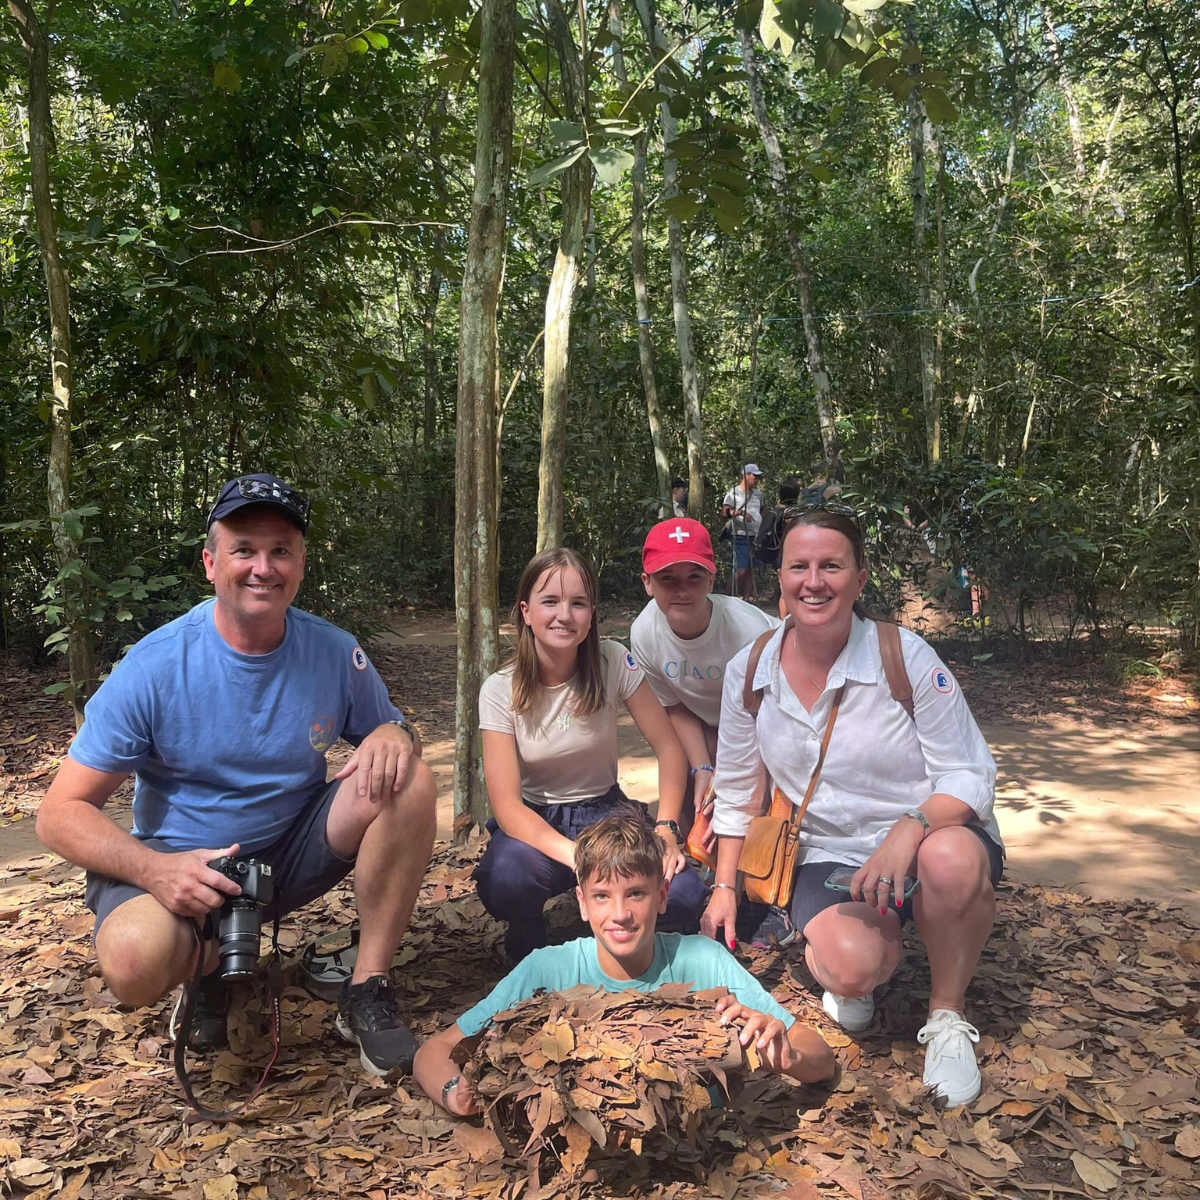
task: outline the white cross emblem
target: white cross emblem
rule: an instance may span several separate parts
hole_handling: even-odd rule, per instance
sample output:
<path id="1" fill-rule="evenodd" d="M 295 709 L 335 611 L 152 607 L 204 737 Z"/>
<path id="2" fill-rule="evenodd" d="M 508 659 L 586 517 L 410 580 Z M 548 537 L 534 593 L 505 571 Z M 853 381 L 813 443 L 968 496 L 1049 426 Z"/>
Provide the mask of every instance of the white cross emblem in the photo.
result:
<path id="1" fill-rule="evenodd" d="M 690 537 L 690 532 L 683 531 L 681 527 L 677 525 L 674 530 L 667 536 L 675 540 L 680 545 L 682 545 L 683 540 Z"/>

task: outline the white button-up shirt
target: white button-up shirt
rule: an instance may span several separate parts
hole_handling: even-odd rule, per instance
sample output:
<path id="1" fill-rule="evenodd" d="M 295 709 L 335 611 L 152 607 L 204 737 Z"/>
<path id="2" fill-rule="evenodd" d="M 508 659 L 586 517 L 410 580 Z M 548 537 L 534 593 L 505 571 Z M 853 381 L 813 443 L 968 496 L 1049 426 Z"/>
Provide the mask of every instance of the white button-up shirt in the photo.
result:
<path id="1" fill-rule="evenodd" d="M 801 827 L 798 861 L 830 861 L 859 866 L 878 848 L 897 819 L 936 793 L 950 794 L 974 810 L 987 833 L 1002 848 L 998 826 L 992 813 L 996 765 L 953 675 L 928 644 L 910 630 L 900 629 L 904 663 L 913 688 L 915 722 L 892 697 L 883 667 L 875 622 L 854 617 L 848 641 L 827 676 L 826 687 L 809 713 L 789 686 L 779 662 L 783 637 L 793 620 L 789 616 L 764 649 L 755 673 L 754 687 L 764 689 L 757 720 L 743 707 L 743 689 L 751 646 L 743 649 L 729 662 L 724 678 L 715 783 L 714 831 L 721 835 L 743 836 L 762 805 L 754 797 L 764 763 L 774 782 L 796 806 L 801 803 L 819 755 L 821 741 L 838 687 L 847 684 L 819 780 Z"/>

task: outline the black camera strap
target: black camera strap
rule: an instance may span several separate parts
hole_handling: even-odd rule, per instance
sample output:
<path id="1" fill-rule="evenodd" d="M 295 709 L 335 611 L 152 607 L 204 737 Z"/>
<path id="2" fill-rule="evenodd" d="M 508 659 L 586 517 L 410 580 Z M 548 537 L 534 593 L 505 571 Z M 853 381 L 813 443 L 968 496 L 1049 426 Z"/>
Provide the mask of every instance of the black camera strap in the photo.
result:
<path id="1" fill-rule="evenodd" d="M 211 1110 L 196 1099 L 186 1066 L 186 1055 L 203 973 L 204 957 L 203 925 L 199 922 L 193 922 L 197 945 L 194 971 L 187 984 L 183 1013 L 177 1029 L 174 1050 L 174 1069 L 190 1106 L 200 1117 L 216 1122 L 227 1122 L 235 1119 L 259 1094 L 277 1057 L 280 1045 L 282 972 L 278 938 L 280 918 L 276 915 L 273 922 L 272 937 L 273 952 L 267 968 L 269 995 L 272 1013 L 272 1032 L 273 1050 L 260 1079 L 248 1097 L 234 1108 L 223 1112 Z"/>

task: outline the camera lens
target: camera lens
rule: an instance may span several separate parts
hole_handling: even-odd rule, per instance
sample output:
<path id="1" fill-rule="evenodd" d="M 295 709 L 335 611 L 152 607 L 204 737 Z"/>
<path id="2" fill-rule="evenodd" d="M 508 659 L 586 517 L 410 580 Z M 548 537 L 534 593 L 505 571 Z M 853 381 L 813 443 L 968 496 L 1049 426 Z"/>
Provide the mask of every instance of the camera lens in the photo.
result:
<path id="1" fill-rule="evenodd" d="M 235 903 L 224 911 L 219 923 L 219 937 L 220 975 L 227 979 L 250 979 L 255 975 L 259 954 L 261 922 L 260 910 L 254 903 Z"/>

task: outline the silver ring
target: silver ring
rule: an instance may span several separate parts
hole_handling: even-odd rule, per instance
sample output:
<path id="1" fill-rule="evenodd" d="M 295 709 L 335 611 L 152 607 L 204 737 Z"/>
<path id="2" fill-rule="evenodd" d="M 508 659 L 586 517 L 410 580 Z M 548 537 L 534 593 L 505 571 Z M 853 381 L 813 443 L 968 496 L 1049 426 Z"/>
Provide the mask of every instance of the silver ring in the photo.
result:
<path id="1" fill-rule="evenodd" d="M 884 884 L 891 885 L 893 882 L 893 878 L 881 876 L 878 881 L 879 883 Z"/>

